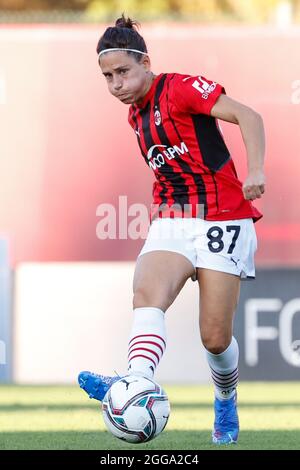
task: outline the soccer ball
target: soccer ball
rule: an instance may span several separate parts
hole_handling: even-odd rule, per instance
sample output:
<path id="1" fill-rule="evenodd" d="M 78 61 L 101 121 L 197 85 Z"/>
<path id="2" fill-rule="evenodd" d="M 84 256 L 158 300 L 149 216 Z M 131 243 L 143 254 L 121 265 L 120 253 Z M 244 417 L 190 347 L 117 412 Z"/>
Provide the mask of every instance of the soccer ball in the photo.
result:
<path id="1" fill-rule="evenodd" d="M 106 394 L 102 403 L 103 417 L 108 430 L 116 437 L 131 443 L 139 443 L 149 441 L 162 432 L 166 425 L 170 414 L 170 406 L 168 398 L 161 386 L 152 380 L 148 378 L 140 376 L 130 375 L 122 378 L 113 384 Z"/>

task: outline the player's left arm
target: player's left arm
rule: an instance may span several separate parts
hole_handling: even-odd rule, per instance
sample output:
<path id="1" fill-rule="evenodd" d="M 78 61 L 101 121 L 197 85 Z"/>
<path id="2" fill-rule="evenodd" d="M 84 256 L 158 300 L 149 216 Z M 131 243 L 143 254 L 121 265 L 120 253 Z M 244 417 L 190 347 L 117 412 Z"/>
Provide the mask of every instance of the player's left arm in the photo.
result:
<path id="1" fill-rule="evenodd" d="M 229 122 L 234 123 L 239 125 L 247 153 L 248 175 L 243 185 L 243 191 L 245 199 L 252 200 L 261 197 L 265 190 L 265 178 L 263 169 L 265 148 L 265 138 L 263 121 L 261 116 L 256 112 L 250 108 L 232 99 L 224 94 L 221 94 L 214 105 L 211 110 L 211 116 Z"/>

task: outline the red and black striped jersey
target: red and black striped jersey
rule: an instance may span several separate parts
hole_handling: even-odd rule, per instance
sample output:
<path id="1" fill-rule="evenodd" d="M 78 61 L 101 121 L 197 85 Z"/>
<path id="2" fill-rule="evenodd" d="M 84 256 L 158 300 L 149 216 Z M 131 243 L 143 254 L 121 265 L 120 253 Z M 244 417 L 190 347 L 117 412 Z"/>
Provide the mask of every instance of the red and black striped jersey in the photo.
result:
<path id="1" fill-rule="evenodd" d="M 251 218 L 255 221 L 263 216 L 252 204 L 251 201 L 245 200 L 232 158 L 226 146 L 216 119 L 209 114 L 217 99 L 225 91 L 222 86 L 201 76 L 193 76 L 174 73 L 162 73 L 155 78 L 151 87 L 140 103 L 130 106 L 128 119 L 137 136 L 138 143 L 145 162 L 153 171 L 156 177 L 153 187 L 153 207 L 173 207 L 188 208 L 192 217 L 199 217 L 199 208 L 204 219 L 214 221 L 247 218 Z"/>

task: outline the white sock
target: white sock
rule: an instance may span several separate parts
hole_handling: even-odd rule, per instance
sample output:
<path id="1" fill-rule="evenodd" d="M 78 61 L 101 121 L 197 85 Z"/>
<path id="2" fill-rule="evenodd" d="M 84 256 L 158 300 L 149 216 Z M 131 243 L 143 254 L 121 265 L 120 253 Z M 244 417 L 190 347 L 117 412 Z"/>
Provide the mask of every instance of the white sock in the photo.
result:
<path id="1" fill-rule="evenodd" d="M 219 399 L 223 400 L 230 399 L 234 395 L 238 381 L 238 368 L 239 348 L 236 339 L 232 336 L 232 341 L 226 350 L 219 354 L 213 354 L 208 351 L 206 351 L 208 363 L 211 369 L 212 377 L 215 387 L 215 396 Z"/>
<path id="2" fill-rule="evenodd" d="M 166 347 L 166 329 L 165 325 L 164 312 L 158 308 L 152 307 L 143 307 L 134 309 L 134 320 L 129 341 L 128 352 L 128 373 L 131 375 L 143 375 L 152 378 Z"/>

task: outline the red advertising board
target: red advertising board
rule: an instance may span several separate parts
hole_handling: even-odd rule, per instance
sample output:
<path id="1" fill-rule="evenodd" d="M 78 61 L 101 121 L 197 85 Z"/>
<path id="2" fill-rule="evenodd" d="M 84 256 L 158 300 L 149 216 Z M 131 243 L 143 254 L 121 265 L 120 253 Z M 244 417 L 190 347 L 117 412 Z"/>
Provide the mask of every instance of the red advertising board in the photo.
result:
<path id="1" fill-rule="evenodd" d="M 96 235 L 100 205 L 106 203 L 115 207 L 117 231 L 119 203 L 130 207 L 135 203 L 150 204 L 153 176 L 143 161 L 133 132 L 127 122 L 127 106 L 119 102 L 108 93 L 105 81 L 97 64 L 96 44 L 106 26 L 54 26 L 44 25 L 27 27 L 9 26 L 0 28 L 0 175 L 0 235 L 10 239 L 13 262 L 34 261 L 135 260 L 144 239 L 126 239 L 124 225 L 121 238 L 102 240 Z M 267 186 L 264 198 L 254 203 L 265 215 L 256 225 L 259 240 L 258 265 L 300 265 L 300 182 L 300 132 L 300 68 L 299 63 L 300 29 L 278 30 L 267 28 L 211 28 L 199 26 L 176 26 L 148 25 L 140 30 L 147 42 L 154 72 L 174 72 L 200 74 L 224 85 L 228 95 L 257 110 L 264 118 L 267 142 L 266 165 Z M 246 155 L 238 126 L 221 122 L 223 131 L 241 180 L 246 176 Z M 128 224 L 134 218 L 128 214 Z"/>

